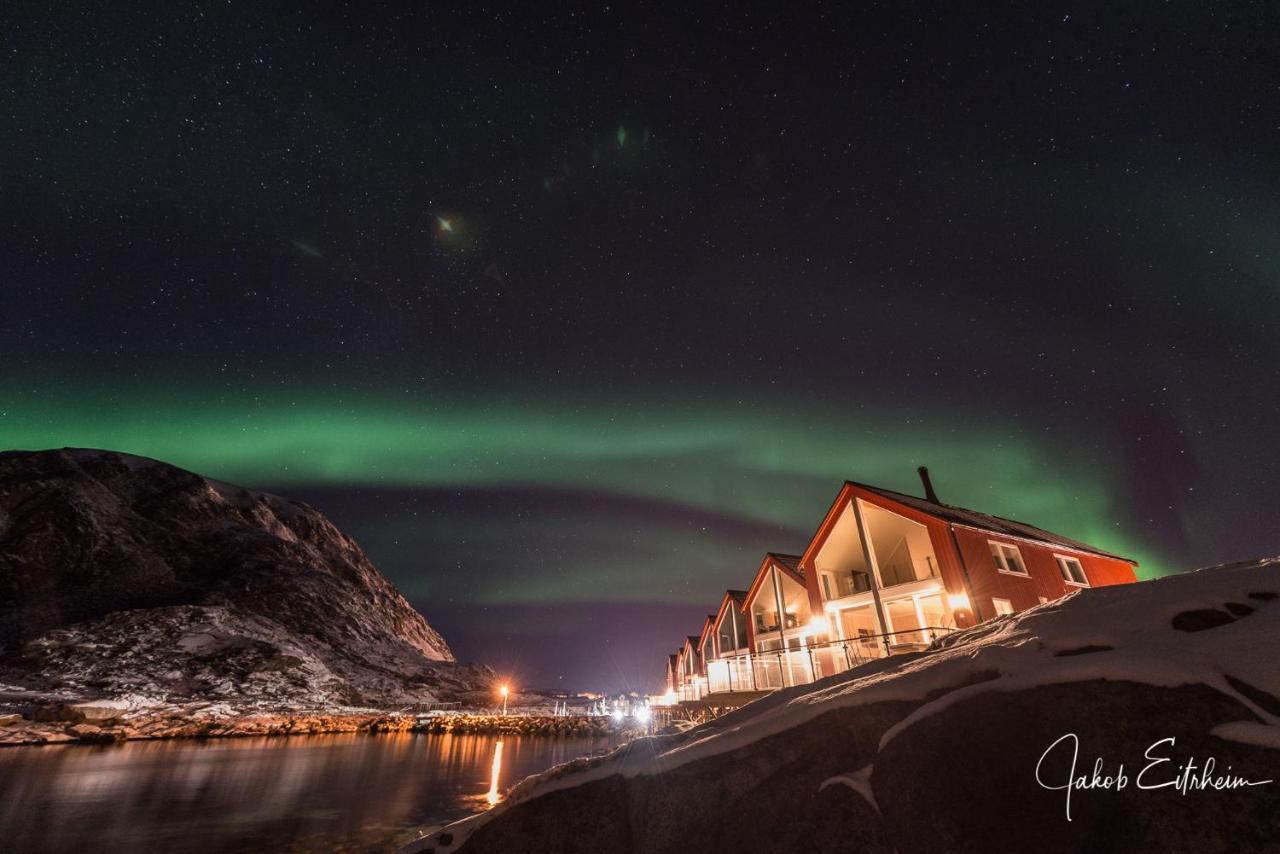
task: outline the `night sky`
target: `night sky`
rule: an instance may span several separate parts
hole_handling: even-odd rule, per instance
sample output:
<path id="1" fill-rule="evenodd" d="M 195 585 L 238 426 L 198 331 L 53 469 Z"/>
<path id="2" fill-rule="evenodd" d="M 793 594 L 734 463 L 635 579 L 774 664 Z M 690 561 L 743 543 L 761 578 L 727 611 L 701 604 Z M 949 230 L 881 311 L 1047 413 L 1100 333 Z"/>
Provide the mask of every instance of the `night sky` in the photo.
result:
<path id="1" fill-rule="evenodd" d="M 1030 4 L 1005 13 L 913 4 L 614 8 L 571 12 L 525 3 L 517 12 L 433 3 L 292 7 L 275 3 L 160 3 L 150 10 L 88 3 L 5 6 L 0 90 L 0 447 L 95 446 L 134 452 L 314 503 L 354 537 L 465 659 L 486 661 L 527 686 L 655 689 L 668 653 L 730 587 L 746 587 L 764 550 L 800 551 L 846 477 L 918 493 L 915 466 L 929 464 L 942 500 L 1032 522 L 1140 559 L 1146 576 L 1280 551 L 1280 66 L 1275 3 Z"/>

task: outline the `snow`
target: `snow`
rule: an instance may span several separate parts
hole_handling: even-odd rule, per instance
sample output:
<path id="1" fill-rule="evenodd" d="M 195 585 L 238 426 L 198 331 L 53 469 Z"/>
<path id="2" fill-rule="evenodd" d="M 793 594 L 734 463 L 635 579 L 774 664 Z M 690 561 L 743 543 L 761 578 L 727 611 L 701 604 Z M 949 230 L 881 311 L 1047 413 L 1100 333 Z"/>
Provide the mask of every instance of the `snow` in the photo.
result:
<path id="1" fill-rule="evenodd" d="M 450 847 L 435 843 L 437 851 L 454 851 L 474 829 L 516 804 L 555 791 L 618 775 L 626 777 L 657 774 L 745 746 L 796 727 L 834 709 L 894 701 L 916 701 L 937 694 L 883 734 L 881 748 L 917 724 L 959 702 L 985 693 L 1022 691 L 1039 686 L 1097 680 L 1121 681 L 1166 687 L 1203 683 L 1233 698 L 1259 719 L 1219 725 L 1212 734 L 1255 745 L 1280 746 L 1280 719 L 1237 691 L 1227 680 L 1228 676 L 1280 697 L 1280 646 L 1258 642 L 1258 638 L 1280 639 L 1280 557 L 1189 572 L 1137 584 L 1081 590 L 1059 600 L 952 635 L 931 652 L 882 660 L 817 683 L 781 691 L 687 734 L 641 739 L 603 758 L 560 768 L 521 783 L 496 808 L 450 827 L 454 840 Z M 1173 628 L 1174 617 L 1201 609 L 1237 614 L 1231 621 L 1197 632 Z M 825 781 L 824 785 L 846 785 L 868 798 L 870 767 Z"/>
<path id="2" fill-rule="evenodd" d="M 1211 730 L 1211 734 L 1220 738 L 1240 743 L 1280 750 L 1280 729 L 1273 724 L 1269 725 L 1250 721 L 1239 721 L 1218 725 Z"/>
<path id="3" fill-rule="evenodd" d="M 820 791 L 832 785 L 843 785 L 851 789 L 863 797 L 872 808 L 879 814 L 880 809 L 871 784 L 871 779 L 874 769 L 874 765 L 867 765 L 861 770 L 830 778 L 822 782 L 819 787 Z"/>

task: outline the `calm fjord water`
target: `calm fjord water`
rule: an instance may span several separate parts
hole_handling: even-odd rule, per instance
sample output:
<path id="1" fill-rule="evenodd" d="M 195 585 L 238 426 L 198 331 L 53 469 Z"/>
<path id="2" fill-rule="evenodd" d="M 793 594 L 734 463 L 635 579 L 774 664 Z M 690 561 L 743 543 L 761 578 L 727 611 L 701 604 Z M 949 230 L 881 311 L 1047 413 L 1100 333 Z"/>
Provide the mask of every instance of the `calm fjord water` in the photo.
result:
<path id="1" fill-rule="evenodd" d="M 101 850 L 119 854 L 133 852 L 382 851 L 412 837 L 414 828 L 450 820 L 487 808 L 496 751 L 500 757 L 498 791 L 555 764 L 613 746 L 613 739 L 504 738 L 500 753 L 495 736 L 398 734 L 128 742 L 110 747 L 55 746 L 0 749 L 0 848 L 14 853 Z"/>

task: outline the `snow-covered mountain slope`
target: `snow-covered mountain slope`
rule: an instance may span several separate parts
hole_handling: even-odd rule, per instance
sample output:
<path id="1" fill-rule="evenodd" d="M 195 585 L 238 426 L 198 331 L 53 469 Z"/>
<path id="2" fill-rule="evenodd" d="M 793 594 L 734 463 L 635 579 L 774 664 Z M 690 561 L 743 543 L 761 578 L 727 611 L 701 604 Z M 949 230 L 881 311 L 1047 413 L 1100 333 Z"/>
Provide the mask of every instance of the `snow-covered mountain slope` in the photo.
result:
<path id="1" fill-rule="evenodd" d="M 272 699 L 284 704 L 340 703 L 350 705 L 429 700 L 456 691 L 476 689 L 492 677 L 486 668 L 457 666 L 445 641 L 366 558 L 357 545 L 316 510 L 298 502 L 221 483 L 157 461 L 106 451 L 68 450 L 0 453 L 0 649 L 5 650 L 3 678 L 41 687 L 167 698 Z"/>
<path id="2" fill-rule="evenodd" d="M 780 692 L 686 733 L 638 740 L 604 758 L 579 761 L 522 782 L 500 806 L 416 843 L 412 850 L 487 852 L 526 850 L 644 852 L 725 851 L 743 852 L 1162 851 L 1278 851 L 1280 802 L 1280 563 L 1280 558 L 1214 568 L 1132 585 L 1080 591 L 1066 598 L 956 634 L 934 651 L 884 660 L 816 683 Z M 1177 784 L 1189 763 L 1195 779 L 1233 777 L 1255 784 L 1215 790 Z M 1093 785 L 1068 792 L 1073 754 L 1076 774 Z M 1090 776 L 1099 757 L 1110 787 Z"/>

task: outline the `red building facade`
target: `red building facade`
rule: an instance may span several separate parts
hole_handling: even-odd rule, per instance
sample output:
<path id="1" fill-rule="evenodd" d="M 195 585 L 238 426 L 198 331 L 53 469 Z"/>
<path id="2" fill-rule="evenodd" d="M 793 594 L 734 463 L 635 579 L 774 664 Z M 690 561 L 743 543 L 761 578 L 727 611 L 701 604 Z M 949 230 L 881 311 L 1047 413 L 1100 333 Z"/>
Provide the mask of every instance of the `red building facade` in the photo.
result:
<path id="1" fill-rule="evenodd" d="M 1082 589 L 1137 581 L 1135 561 L 1028 524 L 942 503 L 935 493 L 926 469 L 920 469 L 924 498 L 847 480 L 801 555 L 766 553 L 747 591 L 728 591 L 715 615 L 705 619 L 700 635 L 687 638 L 673 666 L 681 699 L 728 693 L 757 692 L 811 681 L 882 656 L 925 649 L 943 634 L 1006 614 L 1022 611 Z"/>

